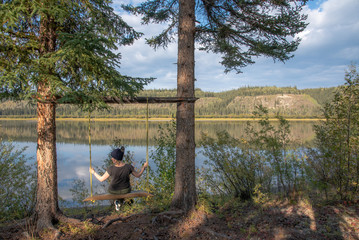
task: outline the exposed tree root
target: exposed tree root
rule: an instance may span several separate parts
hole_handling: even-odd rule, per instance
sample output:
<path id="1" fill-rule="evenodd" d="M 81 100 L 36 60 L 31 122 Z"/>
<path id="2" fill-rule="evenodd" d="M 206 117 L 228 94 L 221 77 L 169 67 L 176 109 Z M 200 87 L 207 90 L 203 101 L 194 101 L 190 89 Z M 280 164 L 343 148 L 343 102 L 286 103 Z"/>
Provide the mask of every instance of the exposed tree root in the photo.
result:
<path id="1" fill-rule="evenodd" d="M 8 226 L 9 228 L 14 227 L 15 224 L 17 228 L 22 228 L 24 232 L 22 234 L 25 239 L 34 239 L 34 237 L 39 236 L 44 229 L 48 230 L 52 232 L 52 238 L 50 239 L 60 239 L 61 233 L 53 224 L 50 220 L 46 220 L 40 221 L 39 220 L 35 214 L 34 215 L 16 222 L 12 225 Z M 60 212 L 55 215 L 54 222 L 55 222 L 59 221 L 72 224 L 77 224 L 81 223 L 81 221 L 77 219 L 67 217 L 61 212 Z"/>
<path id="2" fill-rule="evenodd" d="M 36 234 L 40 234 L 40 236 L 43 232 L 44 231 L 53 233 L 51 235 L 52 237 L 50 238 L 54 240 L 59 239 L 61 233 L 60 232 L 57 228 L 56 229 L 52 223 L 53 222 L 45 221 L 37 221 L 36 226 Z"/>
<path id="3" fill-rule="evenodd" d="M 24 231 L 22 234 L 24 238 L 24 239 L 28 239 L 30 240 L 35 238 L 35 239 L 41 235 L 41 232 L 45 230 L 45 228 L 47 232 L 51 232 L 51 239 L 56 240 L 56 239 L 60 239 L 61 233 L 60 231 L 51 224 L 47 224 L 45 225 L 41 224 L 41 230 L 37 230 L 37 223 L 35 226 L 34 222 L 30 223 L 31 222 L 26 222 L 24 227 Z"/>

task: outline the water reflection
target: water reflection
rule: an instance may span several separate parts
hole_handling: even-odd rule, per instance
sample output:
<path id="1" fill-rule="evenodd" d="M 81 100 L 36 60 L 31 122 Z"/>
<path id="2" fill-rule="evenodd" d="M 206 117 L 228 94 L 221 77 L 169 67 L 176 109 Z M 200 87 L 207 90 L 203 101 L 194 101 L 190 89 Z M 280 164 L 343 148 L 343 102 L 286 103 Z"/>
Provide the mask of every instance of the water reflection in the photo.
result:
<path id="1" fill-rule="evenodd" d="M 72 197 L 69 191 L 72 183 L 75 178 L 82 178 L 86 180 L 89 187 L 89 171 L 88 121 L 64 121 L 57 121 L 57 144 L 58 166 L 58 177 L 59 195 L 64 199 L 71 199 Z M 140 162 L 145 160 L 146 150 L 146 121 L 93 121 L 91 125 L 92 155 L 92 161 L 94 166 L 102 166 L 104 161 L 111 150 L 110 146 L 115 138 L 121 139 L 123 143 L 128 146 L 126 150 L 134 152 L 135 165 L 140 166 Z M 36 142 L 37 138 L 36 129 L 36 121 L 24 121 L 20 120 L 6 121 L 0 121 L 0 139 L 7 140 L 11 139 L 17 148 L 28 147 L 24 154 L 31 158 L 30 163 L 35 163 L 36 159 Z M 201 132 L 205 132 L 210 136 L 215 136 L 216 131 L 226 130 L 233 136 L 237 138 L 243 137 L 246 122 L 240 121 L 196 121 L 196 142 L 198 143 Z M 291 125 L 292 138 L 298 140 L 303 143 L 310 144 L 314 138 L 314 133 L 312 128 L 313 122 L 294 121 L 290 123 Z M 150 121 L 149 124 L 150 153 L 155 147 L 154 138 L 158 132 L 159 124 L 163 126 L 167 122 Z M 197 148 L 196 165 L 201 166 L 204 160 L 199 148 Z M 96 178 L 93 183 L 97 183 Z"/>
<path id="2" fill-rule="evenodd" d="M 146 144 L 146 126 L 145 121 L 93 121 L 91 124 L 91 139 L 94 144 L 101 145 L 110 145 L 115 138 L 121 139 L 126 145 L 142 146 Z M 0 137 L 4 139 L 13 139 L 22 142 L 35 142 L 37 137 L 36 132 L 36 121 L 24 121 L 17 120 L 13 121 L 0 121 L 1 131 Z M 57 143 L 88 144 L 88 121 L 57 121 Z M 216 131 L 226 130 L 234 137 L 239 138 L 243 137 L 245 131 L 246 122 L 242 121 L 196 121 L 196 142 L 199 141 L 201 132 L 205 132 L 210 136 L 215 136 Z M 292 135 L 293 139 L 298 140 L 303 143 L 310 143 L 314 137 L 314 133 L 312 128 L 313 122 L 303 121 L 294 121 L 290 122 Z M 149 145 L 154 145 L 154 138 L 158 132 L 159 125 L 164 125 L 165 121 L 149 121 Z M 255 121 L 253 125 L 258 125 Z"/>

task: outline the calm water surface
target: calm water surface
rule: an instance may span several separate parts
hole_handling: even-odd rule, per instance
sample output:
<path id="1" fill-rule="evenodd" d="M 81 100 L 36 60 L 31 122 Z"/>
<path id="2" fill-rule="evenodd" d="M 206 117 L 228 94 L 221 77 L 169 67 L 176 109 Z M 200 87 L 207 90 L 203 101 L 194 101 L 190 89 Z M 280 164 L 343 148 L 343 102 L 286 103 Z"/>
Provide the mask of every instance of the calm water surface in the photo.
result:
<path id="1" fill-rule="evenodd" d="M 58 180 L 59 194 L 63 199 L 68 200 L 72 198 L 70 191 L 74 179 L 79 178 L 85 179 L 89 187 L 89 156 L 88 133 L 88 121 L 69 121 L 59 120 L 57 123 L 57 148 L 58 170 Z M 134 153 L 135 166 L 139 167 L 141 161 L 144 161 L 146 156 L 146 125 L 145 121 L 94 121 L 91 123 L 92 161 L 93 166 L 102 166 L 104 161 L 107 157 L 114 139 L 121 139 L 122 143 L 127 146 L 126 151 L 130 151 Z M 25 154 L 31 159 L 29 163 L 36 163 L 36 121 L 26 120 L 4 120 L 0 122 L 0 139 L 7 141 L 12 140 L 14 145 L 18 148 L 27 147 Z M 198 142 L 202 131 L 205 132 L 210 136 L 215 136 L 216 131 L 226 130 L 233 136 L 237 138 L 243 137 L 246 122 L 240 121 L 196 121 L 196 142 Z M 314 138 L 314 133 L 312 127 L 315 122 L 301 121 L 292 121 L 291 126 L 292 138 L 303 143 L 310 144 Z M 156 148 L 154 138 L 158 131 L 160 125 L 164 126 L 169 122 L 161 121 L 149 121 L 149 148 L 150 154 Z M 201 154 L 199 148 L 197 148 L 196 166 L 203 164 L 204 158 Z M 94 183 L 98 181 L 94 178 Z M 149 161 L 151 166 L 151 158 Z"/>

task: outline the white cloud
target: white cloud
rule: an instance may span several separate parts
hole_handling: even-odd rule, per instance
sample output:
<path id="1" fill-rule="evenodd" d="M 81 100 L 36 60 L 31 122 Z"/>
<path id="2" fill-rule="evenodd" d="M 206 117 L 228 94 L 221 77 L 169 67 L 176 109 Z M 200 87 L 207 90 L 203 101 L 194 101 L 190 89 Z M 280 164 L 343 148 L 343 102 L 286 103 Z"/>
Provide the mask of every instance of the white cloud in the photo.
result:
<path id="1" fill-rule="evenodd" d="M 306 12 L 308 15 L 308 20 L 309 24 L 306 30 L 302 33 L 298 35 L 303 38 L 301 45 L 301 49 L 305 49 L 311 50 L 314 48 L 320 48 L 323 46 L 338 46 L 349 44 L 357 44 L 359 41 L 354 41 L 355 39 L 359 40 L 359 35 L 352 33 L 359 31 L 359 16 L 357 13 L 357 9 L 359 9 L 359 1 L 353 0 L 344 0 L 340 1 L 332 0 L 328 0 L 321 5 L 319 9 L 310 10 L 307 7 Z"/>
<path id="2" fill-rule="evenodd" d="M 337 86 L 343 83 L 344 75 L 347 66 L 353 62 L 359 63 L 359 16 L 357 12 L 359 5 L 359 0 L 316 0 L 303 10 L 308 16 L 308 26 L 306 30 L 298 35 L 302 40 L 301 44 L 295 53 L 295 57 L 284 64 L 280 62 L 274 63 L 272 59 L 264 58 L 258 58 L 255 64 L 242 69 L 243 74 L 228 73 L 224 75 L 224 69 L 220 64 L 221 56 L 196 51 L 196 87 L 209 91 L 221 91 L 246 86 L 296 86 L 300 88 Z M 139 77 L 153 77 L 158 78 L 146 88 L 152 89 L 157 88 L 176 88 L 176 78 L 177 44 L 172 44 L 166 49 L 154 50 L 145 44 L 145 40 L 141 39 L 133 45 L 120 49 L 122 56 L 121 73 Z M 164 29 L 164 25 L 148 25 L 144 26 L 140 24 L 140 18 L 121 12 L 121 16 L 138 31 L 143 32 L 147 38 L 159 33 Z M 117 6 L 120 1 L 115 1 Z"/>

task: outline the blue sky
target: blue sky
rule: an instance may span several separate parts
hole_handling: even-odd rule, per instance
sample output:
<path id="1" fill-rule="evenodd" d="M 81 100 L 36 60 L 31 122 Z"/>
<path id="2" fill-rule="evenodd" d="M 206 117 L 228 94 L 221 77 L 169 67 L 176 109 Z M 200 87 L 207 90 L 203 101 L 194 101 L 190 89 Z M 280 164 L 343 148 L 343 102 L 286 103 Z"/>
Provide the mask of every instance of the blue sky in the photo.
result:
<path id="1" fill-rule="evenodd" d="M 221 56 L 200 51 L 196 51 L 196 66 L 195 70 L 196 78 L 195 87 L 207 91 L 215 92 L 240 88 L 246 86 L 295 86 L 301 89 L 306 88 L 329 87 L 340 85 L 344 83 L 344 73 L 351 63 L 359 64 L 359 14 L 357 14 L 359 7 L 359 0 L 311 0 L 304 9 L 304 13 L 308 14 L 308 26 L 305 31 L 298 35 L 302 40 L 300 45 L 293 58 L 286 62 L 275 62 L 270 58 L 259 57 L 254 64 L 242 69 L 243 73 L 239 74 L 232 72 L 225 75 L 223 66 L 219 63 Z M 157 79 L 148 85 L 145 89 L 171 89 L 176 88 L 176 74 L 177 46 L 175 42 L 164 49 L 154 50 L 145 44 L 144 37 L 133 45 L 119 48 L 122 56 L 120 73 L 137 77 L 153 77 Z M 141 25 L 138 17 L 121 12 L 120 15 L 132 26 L 138 31 L 143 32 L 147 38 L 158 33 L 163 29 L 160 25 Z M 129 2 L 124 0 L 114 0 L 114 8 L 118 9 L 119 4 Z"/>

